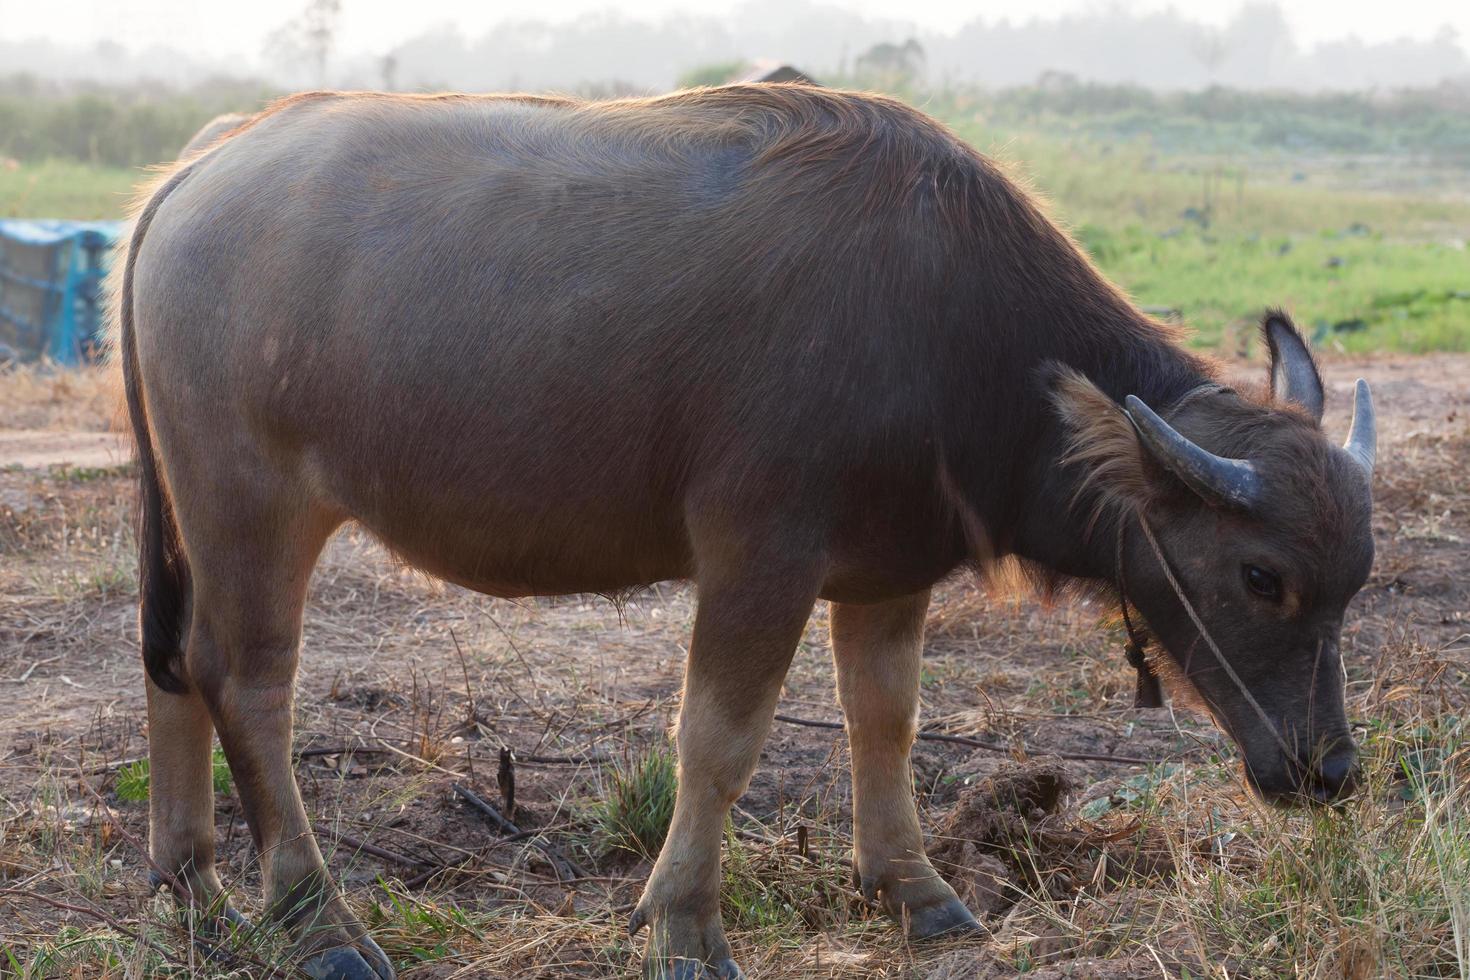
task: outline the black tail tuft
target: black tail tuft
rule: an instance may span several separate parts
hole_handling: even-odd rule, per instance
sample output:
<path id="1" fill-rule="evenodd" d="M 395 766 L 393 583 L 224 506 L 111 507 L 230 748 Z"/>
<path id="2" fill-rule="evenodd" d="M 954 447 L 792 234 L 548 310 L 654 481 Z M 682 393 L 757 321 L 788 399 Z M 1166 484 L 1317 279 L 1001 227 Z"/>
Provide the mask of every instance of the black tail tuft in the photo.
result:
<path id="1" fill-rule="evenodd" d="M 141 477 L 138 526 L 139 566 L 139 620 L 143 661 L 148 675 L 156 686 L 167 692 L 178 694 L 189 690 L 181 669 L 188 623 L 189 573 L 169 504 L 163 493 L 153 460 L 144 456 L 145 446 L 140 437 L 139 454 Z"/>
<path id="2" fill-rule="evenodd" d="M 163 691 L 178 694 L 189 690 L 182 664 L 189 617 L 190 575 L 170 502 L 161 483 L 141 386 L 133 313 L 133 274 L 137 253 L 151 219 L 162 201 L 190 173 L 187 167 L 177 172 L 155 193 L 138 216 L 125 261 L 118 312 L 120 356 L 128 414 L 134 437 L 141 484 L 137 530 L 139 557 L 139 616 L 143 662 L 149 678 Z"/>

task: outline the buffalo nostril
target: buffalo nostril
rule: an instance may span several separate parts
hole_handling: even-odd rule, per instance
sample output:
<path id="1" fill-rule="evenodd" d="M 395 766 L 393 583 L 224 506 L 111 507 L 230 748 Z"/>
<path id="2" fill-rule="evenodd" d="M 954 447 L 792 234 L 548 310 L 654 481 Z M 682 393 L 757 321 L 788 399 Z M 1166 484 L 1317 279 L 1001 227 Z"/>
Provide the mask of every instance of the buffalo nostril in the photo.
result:
<path id="1" fill-rule="evenodd" d="M 1357 752 L 1350 749 L 1333 752 L 1322 759 L 1315 774 L 1315 780 L 1329 800 L 1339 799 L 1351 793 L 1356 785 L 1358 777 Z"/>

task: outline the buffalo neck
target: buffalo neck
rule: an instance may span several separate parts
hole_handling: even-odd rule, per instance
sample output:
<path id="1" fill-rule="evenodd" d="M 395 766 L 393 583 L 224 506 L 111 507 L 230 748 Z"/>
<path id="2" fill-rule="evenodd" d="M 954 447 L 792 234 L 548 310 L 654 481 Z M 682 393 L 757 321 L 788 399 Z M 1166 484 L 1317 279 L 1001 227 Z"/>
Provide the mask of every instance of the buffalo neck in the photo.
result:
<path id="1" fill-rule="evenodd" d="M 1060 367 L 1081 373 L 1119 405 L 1131 393 L 1164 413 L 1190 389 L 1215 379 L 1209 362 L 1189 352 L 1121 299 L 1100 317 L 1095 307 L 1092 319 L 1079 330 L 1058 329 L 1054 319 L 1013 335 L 1027 336 L 1029 350 L 1011 351 L 1013 362 L 1028 365 L 1010 384 L 975 393 L 981 404 L 972 417 L 1000 419 L 1002 424 L 986 438 L 970 442 L 980 450 L 961 468 L 971 508 L 982 517 L 995 558 L 1013 555 L 1056 576 L 1112 582 L 1116 574 L 1116 527 L 1107 516 L 1098 521 L 1082 467 L 1066 462 L 1069 434 L 1050 398 L 1051 381 Z M 1046 345 L 1035 343 L 1038 337 L 1053 341 Z"/>

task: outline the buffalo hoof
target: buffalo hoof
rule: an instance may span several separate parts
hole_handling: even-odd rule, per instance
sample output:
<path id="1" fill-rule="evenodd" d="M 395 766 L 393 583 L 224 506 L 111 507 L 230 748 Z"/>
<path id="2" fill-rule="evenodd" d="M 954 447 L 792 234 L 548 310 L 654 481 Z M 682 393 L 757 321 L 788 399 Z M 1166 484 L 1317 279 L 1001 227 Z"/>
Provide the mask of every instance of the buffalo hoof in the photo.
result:
<path id="1" fill-rule="evenodd" d="M 915 910 L 907 910 L 908 933 L 909 939 L 925 939 L 940 936 L 956 936 L 970 932 L 983 932 L 984 928 L 966 906 L 956 898 L 951 898 L 944 902 Z"/>
<path id="2" fill-rule="evenodd" d="M 198 939 L 217 940 L 226 938 L 233 932 L 250 928 L 251 923 L 233 907 L 227 904 L 212 904 L 207 908 L 195 905 L 186 906 L 199 917 L 195 923 L 194 934 Z M 156 892 L 169 884 L 157 871 L 149 871 L 148 878 L 150 887 Z M 180 901 L 180 907 L 185 908 L 184 903 Z M 178 900 L 182 896 L 174 896 Z"/>
<path id="3" fill-rule="evenodd" d="M 745 975 L 733 959 L 727 958 L 709 964 L 696 959 L 682 958 L 672 959 L 645 971 L 645 976 L 651 980 L 744 980 Z"/>
<path id="4" fill-rule="evenodd" d="M 247 919 L 232 907 L 226 905 L 222 911 L 198 922 L 192 932 L 193 943 L 207 962 L 231 963 L 234 958 L 232 935 L 250 930 L 251 924 Z"/>
<path id="5" fill-rule="evenodd" d="M 377 972 L 378 976 L 384 980 L 395 980 L 396 973 L 392 966 L 390 961 L 379 945 L 369 935 L 363 935 L 357 942 L 360 953 L 364 956 Z"/>
<path id="6" fill-rule="evenodd" d="M 224 905 L 223 908 L 210 914 L 201 913 L 202 917 L 196 925 L 195 934 L 198 938 L 216 941 L 227 939 L 232 933 L 245 931 L 252 927 L 251 922 L 232 906 Z"/>
<path id="7" fill-rule="evenodd" d="M 240 929 L 249 928 L 251 924 L 248 919 L 241 914 L 232 906 L 226 905 L 218 918 L 233 928 Z"/>
<path id="8" fill-rule="evenodd" d="M 365 936 L 358 940 L 358 947 L 347 946 L 330 949 L 311 957 L 300 964 L 300 969 L 314 980 L 394 980 L 396 975 L 387 958 L 375 942 Z"/>

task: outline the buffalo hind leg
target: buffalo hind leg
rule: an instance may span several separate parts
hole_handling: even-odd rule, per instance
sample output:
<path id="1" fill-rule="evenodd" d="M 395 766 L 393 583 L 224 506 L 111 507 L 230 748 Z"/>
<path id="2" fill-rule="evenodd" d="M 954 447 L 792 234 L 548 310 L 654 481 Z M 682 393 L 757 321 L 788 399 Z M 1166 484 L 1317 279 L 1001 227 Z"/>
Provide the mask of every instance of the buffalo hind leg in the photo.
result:
<path id="1" fill-rule="evenodd" d="M 292 754 L 293 698 L 302 616 L 310 573 L 333 524 L 324 520 L 284 519 L 277 508 L 260 508 L 258 519 L 214 523 L 226 540 L 201 542 L 186 519 L 184 529 L 193 565 L 194 595 L 187 668 L 207 704 L 235 780 L 258 853 L 269 916 L 292 929 L 306 975 L 337 980 L 377 980 L 394 976 L 390 963 L 346 905 L 329 874 L 315 840 L 295 778 Z"/>
<path id="2" fill-rule="evenodd" d="M 176 900 L 206 916 L 197 922 L 204 937 L 213 938 L 220 932 L 221 920 L 243 925 L 240 915 L 223 902 L 222 888 L 214 866 L 214 802 L 212 763 L 213 728 L 207 708 L 201 697 L 192 689 L 176 694 L 162 690 L 146 678 L 150 772 L 149 817 L 149 852 L 156 869 L 149 873 L 155 887 L 167 883 L 177 886 Z"/>
<path id="3" fill-rule="evenodd" d="M 644 962 L 644 976 L 685 980 L 709 976 L 727 978 L 743 976 L 732 957 L 720 918 L 720 852 L 727 812 L 747 786 L 770 727 L 781 686 L 815 600 L 817 581 L 808 573 L 769 574 L 756 581 L 709 582 L 703 574 L 677 730 L 678 790 L 670 831 L 629 925 L 632 933 L 649 926 L 650 938 Z"/>
<path id="4" fill-rule="evenodd" d="M 845 716 L 851 754 L 856 877 L 866 898 L 875 900 L 916 939 L 979 926 L 975 918 L 931 865 L 925 852 L 914 799 L 909 754 L 916 735 L 923 631 L 929 596 L 928 592 L 870 606 L 833 603 L 830 625 L 840 700 Z"/>

